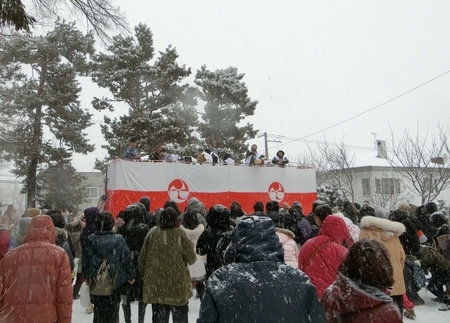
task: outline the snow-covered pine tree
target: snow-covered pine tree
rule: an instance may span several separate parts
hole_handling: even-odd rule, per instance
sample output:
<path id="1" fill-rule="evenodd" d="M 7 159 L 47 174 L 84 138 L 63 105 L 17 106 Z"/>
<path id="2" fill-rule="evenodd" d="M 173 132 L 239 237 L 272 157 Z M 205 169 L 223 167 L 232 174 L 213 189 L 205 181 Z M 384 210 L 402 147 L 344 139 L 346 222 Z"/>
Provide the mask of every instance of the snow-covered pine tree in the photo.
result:
<path id="1" fill-rule="evenodd" d="M 190 69 L 177 63 L 178 55 L 175 48 L 169 47 L 156 58 L 153 46 L 153 36 L 150 29 L 145 24 L 139 24 L 135 29 L 135 35 L 126 37 L 118 35 L 113 38 L 112 45 L 107 48 L 107 52 L 96 54 L 94 68 L 92 74 L 92 80 L 101 87 L 106 88 L 110 91 L 112 97 L 94 98 L 93 103 L 94 108 L 100 111 L 104 110 L 115 111 L 120 104 L 128 106 L 128 114 L 123 115 L 118 118 L 104 117 L 104 123 L 101 128 L 107 144 L 102 147 L 107 149 L 109 157 L 102 161 L 97 160 L 96 168 L 101 169 L 103 164 L 112 158 L 121 157 L 129 139 L 134 136 L 138 142 L 138 149 L 144 153 L 151 153 L 160 145 L 169 144 L 175 144 L 179 146 L 188 146 L 198 140 L 193 134 L 198 121 L 196 109 L 196 100 L 197 90 L 186 83 L 182 83 L 191 73 Z"/>
<path id="2" fill-rule="evenodd" d="M 80 106 L 78 99 L 81 88 L 76 77 L 86 73 L 89 67 L 87 57 L 94 53 L 94 42 L 92 34 L 83 35 L 72 23 L 62 22 L 44 36 L 35 36 L 31 34 L 15 33 L 10 36 L 4 36 L 0 44 L 0 77 L 3 81 L 0 85 L 0 115 L 15 121 L 2 130 L 2 139 L 10 144 L 0 146 L 0 155 L 2 159 L 14 161 L 14 173 L 20 177 L 24 177 L 24 193 L 27 193 L 27 206 L 35 206 L 36 178 L 39 165 L 45 161 L 46 141 L 43 130 L 51 134 L 62 143 L 67 151 L 85 154 L 94 150 L 94 146 L 88 143 L 84 130 L 91 125 L 91 114 Z"/>
<path id="3" fill-rule="evenodd" d="M 208 70 L 204 65 L 196 74 L 195 83 L 199 86 L 201 93 L 200 97 L 205 103 L 205 112 L 200 123 L 199 132 L 206 145 L 219 151 L 232 150 L 235 161 L 243 158 L 245 153 L 248 149 L 246 142 L 251 139 L 255 138 L 258 131 L 253 129 L 253 125 L 249 123 L 240 126 L 240 123 L 248 116 L 253 115 L 258 102 L 250 99 L 246 85 L 242 80 L 245 74 L 239 74 L 236 68 L 230 67 L 226 69 L 213 71 Z"/>

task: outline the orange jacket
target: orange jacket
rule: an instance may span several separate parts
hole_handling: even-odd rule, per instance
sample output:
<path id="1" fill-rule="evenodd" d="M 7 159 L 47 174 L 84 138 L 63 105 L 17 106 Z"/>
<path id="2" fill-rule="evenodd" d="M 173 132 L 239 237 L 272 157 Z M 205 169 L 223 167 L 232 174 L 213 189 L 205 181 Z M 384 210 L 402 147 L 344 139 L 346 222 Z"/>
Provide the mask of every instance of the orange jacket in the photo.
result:
<path id="1" fill-rule="evenodd" d="M 57 236 L 51 217 L 45 215 L 33 217 L 25 237 L 24 243 L 7 253 L 0 262 L 0 292 L 3 296 L 0 300 L 1 313 L 0 318 L 10 323 L 28 322 L 41 323 L 55 322 L 62 323 L 70 323 L 72 318 L 72 306 L 73 300 L 71 278 L 71 273 L 68 256 L 64 250 L 55 244 Z"/>

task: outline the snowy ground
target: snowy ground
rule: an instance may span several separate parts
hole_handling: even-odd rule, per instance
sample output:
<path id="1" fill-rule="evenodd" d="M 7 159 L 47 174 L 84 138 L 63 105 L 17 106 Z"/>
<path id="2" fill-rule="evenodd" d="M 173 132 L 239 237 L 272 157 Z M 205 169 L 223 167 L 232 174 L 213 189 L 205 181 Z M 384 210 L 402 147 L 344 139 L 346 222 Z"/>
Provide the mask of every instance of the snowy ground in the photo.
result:
<path id="1" fill-rule="evenodd" d="M 450 311 L 443 312 L 438 310 L 440 303 L 435 303 L 430 299 L 435 296 L 423 288 L 420 293 L 421 297 L 425 300 L 425 306 L 416 306 L 415 310 L 417 317 L 414 322 L 420 323 L 445 323 L 450 322 Z M 85 313 L 85 309 L 81 307 L 79 300 L 75 300 L 73 307 L 73 318 L 72 322 L 79 323 L 91 322 L 93 319 L 93 314 L 87 315 Z M 189 323 L 195 323 L 198 316 L 200 301 L 194 297 L 190 299 L 189 308 L 190 308 L 189 315 Z M 137 302 L 132 304 L 132 318 L 134 323 L 137 323 Z M 146 318 L 145 322 L 151 323 L 151 305 L 148 305 L 147 310 Z M 122 309 L 120 309 L 120 322 L 124 322 Z M 413 322 L 412 320 L 404 318 L 404 322 Z"/>

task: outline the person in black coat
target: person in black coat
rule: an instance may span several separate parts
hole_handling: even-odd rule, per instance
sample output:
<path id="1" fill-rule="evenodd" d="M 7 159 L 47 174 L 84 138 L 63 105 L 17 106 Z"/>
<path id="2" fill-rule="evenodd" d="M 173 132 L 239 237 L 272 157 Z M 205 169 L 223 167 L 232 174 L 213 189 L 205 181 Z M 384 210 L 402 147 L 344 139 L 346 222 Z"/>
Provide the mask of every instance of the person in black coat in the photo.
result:
<path id="1" fill-rule="evenodd" d="M 408 213 L 399 210 L 392 212 L 391 221 L 399 222 L 404 224 L 406 230 L 403 234 L 399 236 L 400 243 L 401 243 L 406 255 L 405 264 L 403 271 L 404 281 L 405 281 L 406 293 L 408 299 L 416 305 L 424 305 L 425 302 L 418 293 L 419 289 L 415 285 L 413 276 L 414 274 L 414 262 L 418 260 L 417 255 L 420 249 L 420 243 L 417 231 L 420 224 L 416 218 Z"/>
<path id="2" fill-rule="evenodd" d="M 418 208 L 417 211 L 422 213 L 417 214 L 417 218 L 420 223 L 421 227 L 419 229 L 423 231 L 423 232 L 427 238 L 427 245 L 432 245 L 433 242 L 433 238 L 436 232 L 436 229 L 431 222 L 431 215 L 435 212 L 437 211 L 437 207 L 435 203 L 431 202 L 426 204 L 424 209 L 422 208 Z"/>
<path id="3" fill-rule="evenodd" d="M 63 248 L 66 252 L 68 256 L 70 265 L 71 271 L 73 271 L 75 267 L 73 253 L 74 255 L 73 249 L 71 246 L 68 233 L 65 229 L 66 224 L 64 218 L 59 210 L 51 210 L 47 213 L 51 218 L 55 227 L 57 235 L 57 245 Z"/>
<path id="4" fill-rule="evenodd" d="M 92 304 L 94 304 L 94 316 L 93 323 L 104 323 L 119 322 L 120 287 L 127 281 L 131 284 L 134 284 L 135 274 L 135 268 L 132 260 L 131 253 L 122 235 L 116 233 L 112 230 L 114 226 L 114 219 L 111 213 L 107 212 L 102 212 L 96 217 L 95 222 L 96 232 L 88 236 L 82 251 L 82 271 L 89 284 L 92 281 L 103 261 L 103 259 L 107 259 L 107 265 L 108 271 L 111 277 L 116 277 L 113 291 L 111 295 L 107 296 L 101 296 L 90 294 Z"/>
<path id="5" fill-rule="evenodd" d="M 139 202 L 145 207 L 146 213 L 144 219 L 144 223 L 148 225 L 149 230 L 155 226 L 157 226 L 156 225 L 158 218 L 154 213 L 150 211 L 150 204 L 151 206 L 150 198 L 146 196 L 142 196 Z"/>
<path id="6" fill-rule="evenodd" d="M 307 276 L 303 272 L 284 263 L 283 247 L 276 234 L 274 225 L 272 220 L 266 217 L 249 217 L 239 219 L 230 244 L 225 254 L 225 261 L 229 264 L 217 270 L 209 280 L 202 300 L 197 323 L 229 323 L 274 322 L 295 323 L 310 322 L 319 323 L 327 321 L 322 306 L 319 301 L 315 288 Z"/>
<path id="7" fill-rule="evenodd" d="M 137 270 L 139 256 L 147 234 L 149 231 L 148 225 L 144 223 L 146 215 L 146 209 L 144 205 L 140 203 L 133 203 L 126 208 L 123 216 L 125 223 L 119 227 L 118 231 L 124 238 L 130 250 L 133 260 L 133 265 Z M 137 271 L 134 284 L 130 284 L 126 281 L 121 289 L 122 299 L 122 306 L 126 323 L 131 323 L 131 302 L 135 301 L 139 301 L 138 308 L 138 322 L 143 323 L 145 318 L 146 304 L 142 302 L 142 294 L 143 282 L 142 277 Z"/>
<path id="8" fill-rule="evenodd" d="M 207 229 L 202 232 L 197 242 L 196 249 L 196 253 L 202 256 L 207 255 L 205 266 L 207 277 L 211 277 L 212 273 L 223 265 L 223 255 L 220 253 L 223 248 L 224 251 L 227 246 L 218 243 L 220 240 L 224 241 L 228 234 L 230 237 L 232 229 L 230 218 L 230 211 L 224 206 L 220 204 L 216 204 L 211 207 L 206 217 L 208 225 Z M 221 245 L 221 249 L 220 251 L 217 245 Z"/>
<path id="9" fill-rule="evenodd" d="M 277 215 L 280 207 L 278 202 L 274 200 L 273 200 L 266 202 L 266 212 L 267 216 L 273 220 Z"/>

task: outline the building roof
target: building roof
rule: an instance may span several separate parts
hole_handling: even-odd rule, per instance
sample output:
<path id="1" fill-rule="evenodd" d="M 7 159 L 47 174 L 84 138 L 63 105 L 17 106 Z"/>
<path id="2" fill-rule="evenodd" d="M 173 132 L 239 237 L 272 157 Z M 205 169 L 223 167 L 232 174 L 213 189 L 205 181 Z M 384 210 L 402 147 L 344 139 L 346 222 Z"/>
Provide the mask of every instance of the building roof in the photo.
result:
<path id="1" fill-rule="evenodd" d="M 388 161 L 384 158 L 381 158 L 377 157 L 377 152 L 375 151 L 371 151 L 371 152 L 355 155 L 354 164 L 353 168 L 354 167 L 376 166 L 389 167 L 391 166 Z"/>

